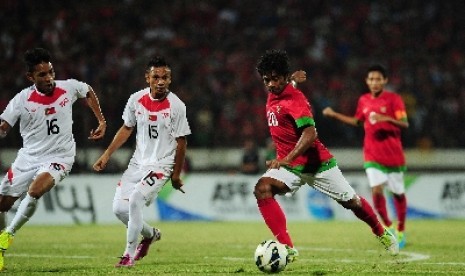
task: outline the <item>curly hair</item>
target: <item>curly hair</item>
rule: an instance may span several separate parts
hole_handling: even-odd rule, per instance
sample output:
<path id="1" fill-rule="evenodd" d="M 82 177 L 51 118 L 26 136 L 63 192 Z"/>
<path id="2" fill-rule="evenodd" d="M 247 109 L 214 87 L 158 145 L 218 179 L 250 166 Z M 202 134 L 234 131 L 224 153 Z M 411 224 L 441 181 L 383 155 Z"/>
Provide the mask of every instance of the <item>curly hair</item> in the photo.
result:
<path id="1" fill-rule="evenodd" d="M 261 56 L 257 64 L 256 69 L 260 76 L 274 72 L 279 75 L 284 76 L 289 75 L 290 71 L 289 60 L 286 51 L 273 49 L 274 50 L 267 50 L 264 55 Z"/>
<path id="2" fill-rule="evenodd" d="M 27 50 L 24 55 L 24 61 L 26 66 L 26 70 L 29 72 L 33 72 L 36 65 L 41 63 L 44 62 L 48 63 L 51 59 L 51 55 L 50 54 L 46 49 L 40 48 L 35 48 L 33 49 Z"/>

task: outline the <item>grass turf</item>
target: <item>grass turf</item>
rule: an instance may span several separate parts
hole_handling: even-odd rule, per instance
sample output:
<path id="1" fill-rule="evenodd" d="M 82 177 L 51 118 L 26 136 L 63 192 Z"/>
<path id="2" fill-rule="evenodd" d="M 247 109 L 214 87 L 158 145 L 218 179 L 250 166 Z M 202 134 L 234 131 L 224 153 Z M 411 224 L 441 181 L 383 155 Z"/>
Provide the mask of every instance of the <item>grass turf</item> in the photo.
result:
<path id="1" fill-rule="evenodd" d="M 104 274 L 175 275 L 225 275 L 229 274 L 250 275 L 264 274 L 256 268 L 253 258 L 254 251 L 259 242 L 271 238 L 271 234 L 264 224 L 259 222 L 155 222 L 154 225 L 162 230 L 162 240 L 154 244 L 147 256 L 132 268 L 113 268 L 125 246 L 125 228 L 121 225 L 42 226 L 26 225 L 16 234 L 14 242 L 5 254 L 5 262 L 6 270 L 2 274 L 27 275 L 51 274 L 58 275 L 100 275 Z M 463 275 L 465 270 L 465 220 L 460 220 L 408 220 L 407 245 L 396 258 L 389 256 L 367 226 L 357 221 L 290 222 L 288 226 L 294 242 L 300 253 L 299 259 L 294 263 L 289 264 L 281 274 L 304 275 Z"/>

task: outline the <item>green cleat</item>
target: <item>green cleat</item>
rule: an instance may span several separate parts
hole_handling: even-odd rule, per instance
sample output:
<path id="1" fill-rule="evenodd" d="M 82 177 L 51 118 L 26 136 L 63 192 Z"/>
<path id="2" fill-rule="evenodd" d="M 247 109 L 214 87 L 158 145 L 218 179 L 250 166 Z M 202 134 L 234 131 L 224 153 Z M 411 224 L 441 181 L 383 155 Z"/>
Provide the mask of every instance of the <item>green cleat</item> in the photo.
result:
<path id="1" fill-rule="evenodd" d="M 0 234 L 0 250 L 4 251 L 7 250 L 13 241 L 14 235 L 8 232 L 4 231 Z"/>
<path id="2" fill-rule="evenodd" d="M 380 236 L 377 237 L 379 241 L 383 244 L 386 250 L 393 256 L 394 256 L 398 255 L 399 251 L 399 245 L 396 238 L 394 234 L 392 234 L 389 230 L 385 228 L 384 233 Z"/>
<path id="3" fill-rule="evenodd" d="M 4 250 L 0 251 L 0 271 L 3 271 L 4 269 L 4 251 L 2 251 Z"/>
<path id="4" fill-rule="evenodd" d="M 389 231 L 394 235 L 396 235 L 397 231 L 395 227 L 395 226 L 392 225 L 386 229 Z"/>
<path id="5" fill-rule="evenodd" d="M 397 239 L 399 243 L 399 248 L 401 249 L 405 247 L 406 243 L 406 236 L 404 232 L 401 232 L 397 231 Z"/>
<path id="6" fill-rule="evenodd" d="M 290 263 L 296 261 L 299 255 L 299 253 L 297 249 L 293 247 L 287 246 L 286 244 L 286 248 L 288 252 L 287 261 L 287 263 Z"/>
<path id="7" fill-rule="evenodd" d="M 11 244 L 14 236 L 10 233 L 3 231 L 0 235 L 0 270 L 1 272 L 4 268 L 4 254 L 5 252 Z"/>

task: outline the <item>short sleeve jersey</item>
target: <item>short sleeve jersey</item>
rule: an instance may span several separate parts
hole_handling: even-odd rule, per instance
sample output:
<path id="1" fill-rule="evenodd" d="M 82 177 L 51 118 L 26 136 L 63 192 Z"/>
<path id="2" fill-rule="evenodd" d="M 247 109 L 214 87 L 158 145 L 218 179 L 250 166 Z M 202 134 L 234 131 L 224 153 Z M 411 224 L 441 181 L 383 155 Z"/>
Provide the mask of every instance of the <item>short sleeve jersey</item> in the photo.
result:
<path id="1" fill-rule="evenodd" d="M 87 95 L 89 88 L 87 84 L 73 79 L 55 81 L 56 86 L 51 96 L 40 93 L 34 85 L 23 90 L 14 97 L 8 104 L 0 118 L 12 126 L 14 126 L 18 120 L 20 124 L 19 128 L 23 141 L 23 146 L 20 150 L 20 152 L 38 160 L 45 157 L 68 158 L 74 158 L 75 154 L 75 142 L 72 131 L 72 104 L 79 98 L 83 98 Z"/>
<path id="2" fill-rule="evenodd" d="M 266 113 L 271 136 L 276 146 L 277 158 L 281 159 L 287 156 L 288 153 L 294 149 L 301 135 L 300 129 L 311 126 L 315 126 L 311 107 L 307 99 L 303 93 L 291 85 L 287 85 L 282 93 L 278 95 L 270 93 L 268 95 L 266 107 Z M 298 157 L 290 164 L 292 168 L 302 172 L 314 172 L 320 165 L 333 157 L 329 151 L 321 142 L 317 137 L 313 144 L 305 153 Z"/>
<path id="3" fill-rule="evenodd" d="M 363 123 L 365 132 L 363 149 L 365 162 L 375 162 L 388 167 L 399 167 L 405 165 L 405 159 L 401 139 L 401 132 L 400 128 L 388 122 L 375 122 L 370 119 L 370 114 L 375 113 L 382 114 L 400 120 L 407 120 L 407 116 L 405 106 L 401 97 L 396 93 L 388 91 L 382 91 L 380 95 L 375 98 L 369 93 L 362 95 L 359 99 L 356 111 L 355 118 Z"/>
<path id="4" fill-rule="evenodd" d="M 150 88 L 146 88 L 131 95 L 127 103 L 122 117 L 125 125 L 129 127 L 136 127 L 136 148 L 134 153 L 130 162 L 138 166 L 174 165 L 175 154 L 177 145 L 176 138 L 192 134 L 186 116 L 186 106 L 175 94 L 171 92 L 162 100 L 158 100 L 151 97 L 150 92 Z"/>

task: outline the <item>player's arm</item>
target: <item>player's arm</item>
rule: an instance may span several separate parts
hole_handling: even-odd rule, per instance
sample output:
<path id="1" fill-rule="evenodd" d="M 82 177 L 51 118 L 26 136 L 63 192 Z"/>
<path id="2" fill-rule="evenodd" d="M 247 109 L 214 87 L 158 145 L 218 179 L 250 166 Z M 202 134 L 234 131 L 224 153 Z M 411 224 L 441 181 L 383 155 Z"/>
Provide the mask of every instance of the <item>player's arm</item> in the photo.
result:
<path id="1" fill-rule="evenodd" d="M 94 164 L 93 167 L 95 171 L 99 171 L 103 170 L 106 166 L 112 154 L 124 144 L 128 139 L 131 135 L 134 129 L 133 127 L 129 127 L 125 125 L 123 125 L 118 131 L 115 135 L 112 141 L 106 150 Z"/>
<path id="2" fill-rule="evenodd" d="M 99 123 L 97 129 L 93 130 L 90 131 L 90 134 L 88 138 L 92 140 L 96 140 L 101 139 L 105 135 L 106 129 L 106 121 L 101 109 L 98 98 L 95 92 L 89 84 L 89 90 L 86 97 L 87 103 L 90 108 L 93 112 L 96 118 Z"/>
<path id="3" fill-rule="evenodd" d="M 408 128 L 409 126 L 409 124 L 406 118 L 404 117 L 400 119 L 393 118 L 382 114 L 375 113 L 369 117 L 371 119 L 377 122 L 388 122 L 392 124 L 401 128 Z"/>
<path id="4" fill-rule="evenodd" d="M 344 123 L 354 126 L 360 126 L 361 124 L 361 122 L 355 117 L 348 116 L 341 113 L 335 111 L 330 107 L 325 107 L 322 112 L 324 116 L 336 119 Z"/>
<path id="5" fill-rule="evenodd" d="M 306 81 L 306 71 L 300 70 L 298 70 L 291 74 L 290 78 L 290 82 L 291 80 L 293 86 L 296 87 L 298 83 L 301 83 Z"/>
<path id="6" fill-rule="evenodd" d="M 6 136 L 11 129 L 11 127 L 6 121 L 2 120 L 0 122 L 0 138 L 2 138 L 6 137 Z"/>
<path id="7" fill-rule="evenodd" d="M 185 159 L 187 148 L 187 140 L 185 136 L 181 136 L 176 138 L 177 145 L 175 155 L 175 160 L 173 170 L 173 172 L 171 176 L 172 187 L 184 193 L 183 189 L 182 188 L 183 184 L 181 178 L 181 173 L 184 166 Z"/>
<path id="8" fill-rule="evenodd" d="M 283 165 L 288 165 L 298 157 L 308 150 L 312 146 L 318 135 L 315 126 L 307 126 L 302 129 L 302 132 L 300 137 L 293 150 L 290 151 L 286 157 L 281 160 L 276 159 L 272 160 L 266 162 L 266 165 L 270 168 L 278 168 Z"/>

